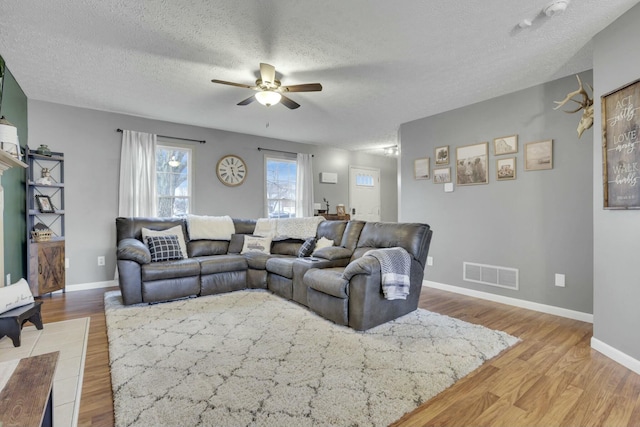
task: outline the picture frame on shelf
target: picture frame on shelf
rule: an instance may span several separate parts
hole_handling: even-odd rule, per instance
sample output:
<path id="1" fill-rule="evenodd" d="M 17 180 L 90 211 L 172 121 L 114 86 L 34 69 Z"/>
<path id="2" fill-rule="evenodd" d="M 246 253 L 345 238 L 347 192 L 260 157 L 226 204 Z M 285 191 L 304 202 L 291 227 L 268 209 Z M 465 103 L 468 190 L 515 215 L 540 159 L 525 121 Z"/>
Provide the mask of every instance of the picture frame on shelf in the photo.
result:
<path id="1" fill-rule="evenodd" d="M 340 204 L 336 206 L 336 212 L 338 216 L 345 216 L 346 214 L 346 209 L 344 205 Z"/>
<path id="2" fill-rule="evenodd" d="M 39 211 L 42 213 L 54 213 L 55 211 L 53 204 L 49 196 L 45 195 L 35 195 L 35 197 Z"/>
<path id="3" fill-rule="evenodd" d="M 603 177 L 603 209 L 640 209 L 640 188 L 637 168 L 640 163 L 640 114 L 640 79 L 638 79 L 601 96 L 602 127 Z"/>
<path id="4" fill-rule="evenodd" d="M 450 161 L 449 147 L 448 145 L 446 146 L 436 147 L 434 151 L 435 151 L 434 162 L 435 160 L 435 165 L 448 165 Z"/>
<path id="5" fill-rule="evenodd" d="M 414 179 L 419 180 L 430 179 L 430 160 L 429 156 L 424 158 L 414 159 Z"/>
<path id="6" fill-rule="evenodd" d="M 548 170 L 553 169 L 553 139 L 526 143 L 524 147 L 524 155 L 525 171 L 529 171 Z"/>
<path id="7" fill-rule="evenodd" d="M 433 183 L 436 184 L 442 184 L 451 182 L 451 167 L 446 167 L 442 168 L 434 168 L 433 175 Z"/>
<path id="8" fill-rule="evenodd" d="M 493 139 L 494 147 L 494 155 L 498 156 L 499 155 L 512 154 L 518 152 L 518 134 L 515 135 L 505 136 Z"/>
<path id="9" fill-rule="evenodd" d="M 510 157 L 506 158 L 502 158 L 496 159 L 496 175 L 497 181 L 514 180 L 516 179 L 516 168 L 517 162 L 516 157 Z"/>
<path id="10" fill-rule="evenodd" d="M 488 184 L 489 180 L 488 175 L 488 142 L 483 142 L 460 147 L 456 147 L 456 182 L 457 186 L 483 184 Z"/>

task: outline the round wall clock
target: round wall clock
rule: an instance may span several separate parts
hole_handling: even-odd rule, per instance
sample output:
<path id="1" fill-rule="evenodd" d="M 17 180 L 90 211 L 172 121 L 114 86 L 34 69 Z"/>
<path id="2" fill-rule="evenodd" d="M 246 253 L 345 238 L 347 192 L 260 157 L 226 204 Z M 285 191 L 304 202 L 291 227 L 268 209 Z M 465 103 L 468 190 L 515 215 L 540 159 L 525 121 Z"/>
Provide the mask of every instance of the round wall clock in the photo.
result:
<path id="1" fill-rule="evenodd" d="M 236 186 L 240 185 L 245 181 L 247 174 L 247 167 L 243 159 L 235 155 L 224 155 L 218 162 L 216 168 L 217 177 L 224 185 L 231 186 Z"/>

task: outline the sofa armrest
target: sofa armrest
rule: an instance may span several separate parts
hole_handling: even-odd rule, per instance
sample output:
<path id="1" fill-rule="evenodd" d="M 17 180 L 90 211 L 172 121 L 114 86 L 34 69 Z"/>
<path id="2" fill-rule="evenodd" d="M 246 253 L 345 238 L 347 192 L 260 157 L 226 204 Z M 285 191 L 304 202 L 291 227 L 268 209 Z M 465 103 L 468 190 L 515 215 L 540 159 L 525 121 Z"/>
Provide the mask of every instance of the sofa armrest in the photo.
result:
<path id="1" fill-rule="evenodd" d="M 328 247 L 322 248 L 313 252 L 312 257 L 320 258 L 328 260 L 349 259 L 353 253 L 353 251 L 349 249 L 343 247 L 337 246 L 332 246 Z"/>
<path id="2" fill-rule="evenodd" d="M 125 238 L 118 242 L 117 253 L 117 260 L 129 260 L 137 262 L 139 264 L 147 264 L 151 262 L 151 255 L 148 247 L 138 240 L 133 238 Z"/>
<path id="3" fill-rule="evenodd" d="M 375 272 L 380 272 L 380 264 L 378 260 L 373 257 L 368 256 L 359 258 L 349 263 L 345 268 L 343 273 L 343 277 L 347 280 L 351 280 L 352 277 L 359 274 L 370 275 Z"/>

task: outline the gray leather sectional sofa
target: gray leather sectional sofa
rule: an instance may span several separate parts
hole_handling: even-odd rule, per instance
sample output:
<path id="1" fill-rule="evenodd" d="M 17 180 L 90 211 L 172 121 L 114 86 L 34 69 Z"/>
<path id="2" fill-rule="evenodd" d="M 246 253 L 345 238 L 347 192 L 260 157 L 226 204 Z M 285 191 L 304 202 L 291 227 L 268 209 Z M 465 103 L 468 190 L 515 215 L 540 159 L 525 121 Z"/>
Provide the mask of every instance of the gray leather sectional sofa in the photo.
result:
<path id="1" fill-rule="evenodd" d="M 317 228 L 316 239 L 324 237 L 334 242 L 332 246 L 316 250 L 311 257 L 298 258 L 298 252 L 304 241 L 295 238 L 271 242 L 270 254 L 252 252 L 241 254 L 245 236 L 254 233 L 256 220 L 233 219 L 235 231 L 229 240 L 189 240 L 186 218 L 130 218 L 118 217 L 116 221 L 117 243 L 117 259 L 119 284 L 124 304 L 153 303 L 187 297 L 216 294 L 244 289 L 266 289 L 286 299 L 294 301 L 339 324 L 347 325 L 357 330 L 366 330 L 417 309 L 432 232 L 427 224 L 391 223 L 352 221 L 321 221 Z M 369 249 L 402 247 L 411 255 L 410 294 L 405 300 L 386 300 L 382 293 L 380 265 L 374 257 L 362 257 Z M 165 230 L 176 226 L 181 226 L 186 242 L 188 258 L 156 262 L 152 262 L 149 249 L 142 239 L 142 229 Z"/>

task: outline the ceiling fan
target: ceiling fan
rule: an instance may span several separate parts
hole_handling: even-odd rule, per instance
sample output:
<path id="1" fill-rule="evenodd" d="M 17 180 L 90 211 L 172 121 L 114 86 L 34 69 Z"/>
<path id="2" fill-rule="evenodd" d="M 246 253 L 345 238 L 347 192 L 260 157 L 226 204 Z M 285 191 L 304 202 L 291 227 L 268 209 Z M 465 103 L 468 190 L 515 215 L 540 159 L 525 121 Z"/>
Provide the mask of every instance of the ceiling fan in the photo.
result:
<path id="1" fill-rule="evenodd" d="M 269 64 L 260 63 L 260 78 L 256 80 L 255 86 L 214 79 L 211 81 L 214 83 L 222 84 L 251 89 L 257 91 L 256 94 L 238 103 L 237 105 L 247 105 L 256 100 L 263 105 L 268 106 L 274 105 L 280 102 L 289 109 L 296 109 L 301 105 L 286 96 L 283 93 L 294 92 L 310 92 L 322 90 L 322 85 L 318 83 L 314 83 L 285 86 L 281 86 L 281 82 L 275 79 L 275 67 Z"/>

